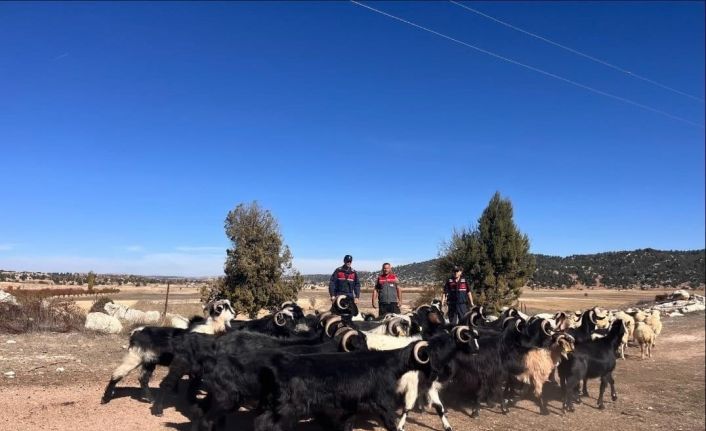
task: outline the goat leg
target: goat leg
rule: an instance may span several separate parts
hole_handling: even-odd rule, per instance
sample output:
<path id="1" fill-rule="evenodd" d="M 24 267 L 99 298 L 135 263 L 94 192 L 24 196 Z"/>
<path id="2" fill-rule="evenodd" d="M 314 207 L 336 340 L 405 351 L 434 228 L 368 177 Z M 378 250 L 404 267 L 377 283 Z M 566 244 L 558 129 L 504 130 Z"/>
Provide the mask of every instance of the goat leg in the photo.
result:
<path id="1" fill-rule="evenodd" d="M 598 408 L 602 410 L 603 409 L 605 408 L 603 400 L 605 390 L 607 383 L 607 378 L 604 374 L 604 376 L 601 376 L 600 386 L 598 400 Z"/>
<path id="2" fill-rule="evenodd" d="M 611 397 L 612 401 L 617 401 L 618 397 L 614 384 L 614 380 L 611 371 L 611 373 L 608 374 L 607 379 L 608 377 L 608 382 L 610 385 L 611 393 Z"/>

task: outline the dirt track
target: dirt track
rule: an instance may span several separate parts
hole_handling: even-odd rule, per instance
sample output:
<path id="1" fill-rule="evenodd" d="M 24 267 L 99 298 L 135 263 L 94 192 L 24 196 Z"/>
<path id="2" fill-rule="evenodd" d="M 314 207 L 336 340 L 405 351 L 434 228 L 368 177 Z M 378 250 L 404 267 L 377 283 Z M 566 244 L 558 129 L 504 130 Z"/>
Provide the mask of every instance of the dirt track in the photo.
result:
<path id="1" fill-rule="evenodd" d="M 10 379 L 0 376 L 0 430 L 107 430 L 116 431 L 188 429 L 188 420 L 180 411 L 184 406 L 169 407 L 162 418 L 151 417 L 148 405 L 137 401 L 136 375 L 129 376 L 119 387 L 117 398 L 107 405 L 100 405 L 99 400 L 105 383 L 124 352 L 125 337 L 117 336 L 104 337 L 81 334 L 36 334 L 19 336 L 0 335 L 0 372 L 16 371 L 16 378 Z M 577 406 L 576 413 L 561 416 L 558 389 L 546 387 L 554 397 L 550 402 L 551 416 L 540 416 L 534 403 L 524 399 L 506 416 L 499 414 L 498 409 L 482 409 L 480 419 L 471 419 L 450 397 L 443 398 L 450 411 L 450 420 L 455 430 L 531 429 L 564 430 L 568 427 L 584 430 L 636 429 L 704 430 L 704 314 L 664 320 L 664 329 L 652 360 L 639 360 L 639 347 L 630 347 L 627 361 L 619 361 L 615 376 L 619 398 L 614 404 L 607 396 L 607 410 L 600 412 L 594 406 L 599 382 L 588 383 L 592 398 L 590 403 Z M 412 431 L 441 430 L 441 424 L 435 414 L 411 413 L 406 429 Z M 252 414 L 240 411 L 229 418 L 229 429 L 251 430 Z M 357 424 L 355 429 L 380 430 L 375 421 L 362 419 Z M 320 429 L 312 424 L 302 424 L 301 429 Z M 151 386 L 157 386 L 161 371 Z"/>

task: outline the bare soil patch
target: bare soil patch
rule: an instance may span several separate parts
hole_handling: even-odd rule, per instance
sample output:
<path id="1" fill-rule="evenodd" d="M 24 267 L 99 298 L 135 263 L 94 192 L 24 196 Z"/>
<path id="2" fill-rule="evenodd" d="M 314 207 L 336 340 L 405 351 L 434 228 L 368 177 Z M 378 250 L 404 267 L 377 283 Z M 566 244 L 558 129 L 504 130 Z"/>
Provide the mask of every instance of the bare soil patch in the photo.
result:
<path id="1" fill-rule="evenodd" d="M 125 336 L 101 336 L 82 333 L 57 334 L 0 335 L 0 430 L 104 430 L 108 427 L 112 431 L 157 430 L 186 430 L 190 427 L 182 404 L 167 409 L 161 418 L 151 416 L 148 405 L 137 400 L 138 392 L 137 372 L 118 385 L 117 398 L 107 405 L 100 405 L 99 401 L 113 368 L 119 363 L 128 341 Z M 705 401 L 704 370 L 704 315 L 697 313 L 677 318 L 664 318 L 664 329 L 651 359 L 639 360 L 639 347 L 631 346 L 627 351 L 627 361 L 619 360 L 615 376 L 619 400 L 613 403 L 606 396 L 606 411 L 597 411 L 595 399 L 598 391 L 598 381 L 589 381 L 590 401 L 577 407 L 576 412 L 562 415 L 558 388 L 548 385 L 551 416 L 540 416 L 536 405 L 528 399 L 522 401 L 507 415 L 501 415 L 498 408 L 481 410 L 481 418 L 471 419 L 461 397 L 453 399 L 447 394 L 443 399 L 450 411 L 450 421 L 456 430 L 490 430 L 523 429 L 564 430 L 568 428 L 585 430 L 638 429 L 703 430 Z M 441 423 L 432 411 L 410 414 L 406 429 L 410 431 L 442 430 Z M 251 430 L 252 414 L 244 410 L 229 416 L 229 429 Z M 356 429 L 381 431 L 376 421 L 361 418 L 356 425 Z M 163 369 L 157 372 L 151 387 L 156 387 L 164 373 Z M 314 425 L 302 423 L 300 430 L 320 429 Z M 13 370 L 16 378 L 10 379 L 1 374 Z"/>

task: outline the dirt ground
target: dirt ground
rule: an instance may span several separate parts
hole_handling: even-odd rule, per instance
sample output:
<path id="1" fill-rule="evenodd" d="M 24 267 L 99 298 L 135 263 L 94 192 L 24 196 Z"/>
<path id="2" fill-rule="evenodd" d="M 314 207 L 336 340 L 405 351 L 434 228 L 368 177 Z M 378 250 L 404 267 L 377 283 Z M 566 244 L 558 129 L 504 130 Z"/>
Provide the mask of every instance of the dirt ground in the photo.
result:
<path id="1" fill-rule="evenodd" d="M 0 335 L 0 430 L 106 430 L 116 431 L 153 430 L 188 430 L 189 426 L 182 403 L 167 409 L 161 418 L 151 416 L 148 405 L 138 401 L 136 373 L 121 382 L 116 393 L 117 398 L 107 405 L 101 405 L 99 401 L 110 374 L 125 352 L 127 341 L 125 336 L 102 336 L 82 333 L 53 334 Z M 455 430 L 492 430 L 520 428 L 527 429 L 564 430 L 568 427 L 584 430 L 637 429 L 703 430 L 705 401 L 704 368 L 704 314 L 695 313 L 684 317 L 664 318 L 664 328 L 652 359 L 640 360 L 638 346 L 629 347 L 626 361 L 619 360 L 615 376 L 619 400 L 613 403 L 606 396 L 606 411 L 597 411 L 595 403 L 598 387 L 598 381 L 589 382 L 590 402 L 577 406 L 576 412 L 562 415 L 558 388 L 548 385 L 546 389 L 550 395 L 550 416 L 540 416 L 536 405 L 531 400 L 522 400 L 505 417 L 496 409 L 483 408 L 479 419 L 470 419 L 461 398 L 442 397 L 450 411 L 449 418 Z M 430 412 L 410 414 L 406 429 L 410 431 L 442 430 L 442 426 L 436 415 Z M 228 417 L 229 429 L 251 430 L 253 415 L 245 410 Z M 381 431 L 376 420 L 361 418 L 356 425 L 356 429 Z M 152 382 L 152 388 L 156 387 L 165 370 L 159 370 Z M 310 423 L 301 423 L 301 430 L 321 429 Z M 15 378 L 9 378 L 2 373 L 15 372 Z"/>
<path id="2" fill-rule="evenodd" d="M 123 335 L 104 336 L 87 333 L 54 334 L 41 333 L 20 335 L 0 335 L 0 430 L 106 430 L 116 431 L 151 430 L 186 430 L 190 427 L 181 403 L 167 409 L 161 418 L 151 416 L 148 405 L 137 400 L 137 372 L 119 384 L 115 400 L 104 406 L 99 402 L 105 384 L 127 348 L 127 337 Z M 522 400 L 504 417 L 497 408 L 481 410 L 481 418 L 470 419 L 461 399 L 441 396 L 450 412 L 449 419 L 456 430 L 536 429 L 551 430 L 578 428 L 582 430 L 635 429 L 703 430 L 705 401 L 704 368 L 704 314 L 695 313 L 684 317 L 664 318 L 664 328 L 652 359 L 640 360 L 638 346 L 630 346 L 626 361 L 619 360 L 615 376 L 619 399 L 614 403 L 606 396 L 606 411 L 597 411 L 595 403 L 599 382 L 590 381 L 591 402 L 577 406 L 576 412 L 562 415 L 558 388 L 549 384 L 546 388 L 550 397 L 551 416 L 540 416 L 536 405 L 529 399 Z M 570 310 L 598 305 L 605 308 L 622 307 L 653 298 L 659 291 L 573 291 L 526 291 L 521 299 L 530 311 Z M 163 309 L 163 292 L 143 290 L 124 290 L 114 299 L 144 309 Z M 178 289 L 170 298 L 170 311 L 199 311 L 198 296 L 195 290 Z M 442 426 L 436 415 L 430 412 L 410 414 L 406 427 L 408 431 L 441 430 Z M 228 417 L 229 429 L 250 430 L 253 415 L 245 410 Z M 326 305 L 326 290 L 307 290 L 300 295 L 300 299 Z M 376 420 L 361 417 L 355 429 L 381 430 Z M 418 290 L 410 288 L 405 295 L 405 306 L 410 306 Z M 371 312 L 369 292 L 361 296 L 361 308 Z M 151 384 L 154 389 L 165 372 L 158 370 Z M 311 423 L 301 423 L 299 430 L 321 429 Z M 14 372 L 14 378 L 6 377 L 7 372 Z"/>

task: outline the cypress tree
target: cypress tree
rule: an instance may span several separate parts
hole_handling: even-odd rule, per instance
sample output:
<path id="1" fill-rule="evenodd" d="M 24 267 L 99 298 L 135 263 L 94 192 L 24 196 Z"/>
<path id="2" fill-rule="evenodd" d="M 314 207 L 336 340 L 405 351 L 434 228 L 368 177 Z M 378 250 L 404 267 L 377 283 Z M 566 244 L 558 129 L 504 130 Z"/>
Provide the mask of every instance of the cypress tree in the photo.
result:
<path id="1" fill-rule="evenodd" d="M 277 221 L 269 211 L 260 207 L 256 201 L 249 204 L 240 204 L 226 216 L 225 231 L 232 244 L 228 250 L 224 267 L 225 277 L 215 286 L 218 293 L 230 299 L 236 313 L 247 313 L 252 319 L 262 307 L 271 309 L 279 306 L 284 301 L 296 299 L 298 291 L 303 287 L 303 278 L 292 268 L 292 255 L 288 246 L 284 244 Z"/>
<path id="2" fill-rule="evenodd" d="M 447 278 L 453 265 L 463 266 L 466 279 L 471 283 L 476 302 L 496 310 L 502 307 L 514 304 L 521 294 L 521 289 L 533 274 L 535 267 L 534 257 L 529 253 L 529 238 L 519 231 L 513 220 L 513 209 L 510 200 L 503 198 L 496 192 L 478 220 L 477 226 L 454 231 L 450 241 L 444 245 L 437 262 L 437 276 L 441 279 Z"/>

